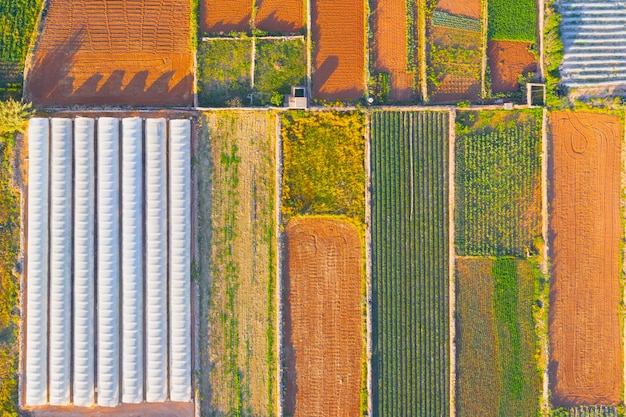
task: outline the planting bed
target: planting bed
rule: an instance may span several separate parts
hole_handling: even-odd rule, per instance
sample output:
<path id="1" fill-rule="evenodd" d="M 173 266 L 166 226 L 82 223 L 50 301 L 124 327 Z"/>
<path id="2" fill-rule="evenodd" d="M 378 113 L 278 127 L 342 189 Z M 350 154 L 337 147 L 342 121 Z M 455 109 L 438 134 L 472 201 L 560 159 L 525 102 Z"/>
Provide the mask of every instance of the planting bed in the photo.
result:
<path id="1" fill-rule="evenodd" d="M 198 267 L 199 299 L 200 393 L 201 415 L 238 415 L 273 416 L 277 414 L 276 356 L 275 315 L 276 308 L 275 289 L 276 282 L 275 189 L 275 116 L 266 112 L 234 112 L 222 111 L 204 114 L 195 167 L 198 181 Z"/>
<path id="2" fill-rule="evenodd" d="M 620 244 L 621 234 L 620 207 L 620 168 L 623 127 L 619 116 L 577 112 L 553 112 L 549 118 L 553 146 L 549 176 L 551 188 L 550 238 L 552 243 L 552 280 L 550 296 L 549 333 L 551 347 L 550 376 L 553 403 L 558 406 L 571 406 L 591 404 L 607 405 L 620 403 L 623 390 L 623 365 L 622 334 L 620 328 Z"/>
<path id="3" fill-rule="evenodd" d="M 250 28 L 250 21 L 252 16 L 253 0 L 200 0 L 200 30 L 204 33 L 227 33 L 232 31 L 247 32 Z"/>
<path id="4" fill-rule="evenodd" d="M 374 61 L 373 66 L 374 70 L 391 74 L 391 84 L 390 99 L 395 102 L 408 101 L 412 98 L 416 75 L 413 70 L 409 71 L 409 66 L 415 67 L 416 62 L 409 62 L 407 31 L 411 29 L 407 24 L 407 5 L 406 1 L 388 0 L 377 0 L 373 10 L 372 25 L 374 29 L 373 52 Z"/>
<path id="5" fill-rule="evenodd" d="M 128 0 L 124 2 L 104 2 L 96 0 L 51 0 L 44 26 L 27 80 L 26 97 L 38 106 L 97 105 L 178 106 L 193 105 L 193 54 L 191 42 L 190 2 L 183 0 L 156 3 L 145 0 Z"/>
<path id="6" fill-rule="evenodd" d="M 481 13 L 481 2 L 473 0 L 468 1 L 450 0 L 437 0 L 437 9 L 448 13 L 453 15 L 457 15 L 469 17 L 475 19 L 480 19 Z"/>
<path id="7" fill-rule="evenodd" d="M 270 32 L 292 33 L 299 32 L 304 28 L 305 18 L 305 4 L 304 0 L 256 0 L 257 12 L 255 22 L 258 29 Z"/>
<path id="8" fill-rule="evenodd" d="M 285 245 L 284 307 L 285 311 L 285 416 L 360 416 L 360 392 L 362 381 L 361 361 L 363 350 L 361 293 L 363 270 L 362 251 L 360 237 L 353 226 L 336 220 L 321 218 L 298 218 L 290 221 L 286 228 Z"/>
<path id="9" fill-rule="evenodd" d="M 315 48 L 313 55 L 313 96 L 318 99 L 358 99 L 364 95 L 365 87 L 365 23 L 364 2 L 360 0 L 312 0 L 311 8 L 312 30 L 312 35 Z"/>
<path id="10" fill-rule="evenodd" d="M 519 79 L 520 75 L 526 75 L 537 70 L 537 64 L 535 55 L 530 50 L 532 43 L 516 41 L 504 41 L 497 40 L 488 42 L 488 48 L 487 53 L 492 79 L 492 93 L 507 93 L 518 92 L 520 88 Z"/>
<path id="11" fill-rule="evenodd" d="M 456 265 L 457 289 L 456 311 L 457 315 L 457 411 L 458 417 L 491 416 L 507 416 L 534 417 L 538 412 L 541 382 L 535 357 L 536 339 L 534 333 L 532 306 L 538 271 L 530 262 L 508 258 L 459 258 Z"/>

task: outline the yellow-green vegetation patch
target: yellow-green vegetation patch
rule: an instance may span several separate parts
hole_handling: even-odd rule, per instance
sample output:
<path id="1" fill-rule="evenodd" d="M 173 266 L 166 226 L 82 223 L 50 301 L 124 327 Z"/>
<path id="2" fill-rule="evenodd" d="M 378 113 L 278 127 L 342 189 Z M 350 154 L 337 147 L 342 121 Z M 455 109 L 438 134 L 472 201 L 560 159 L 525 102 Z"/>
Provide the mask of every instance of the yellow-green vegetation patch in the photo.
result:
<path id="1" fill-rule="evenodd" d="M 275 115 L 267 112 L 244 112 L 222 111 L 203 114 L 197 155 L 194 162 L 198 183 L 198 258 L 195 276 L 200 287 L 200 385 L 202 415 L 247 416 L 276 416 L 278 395 L 276 383 L 277 351 L 275 333 L 276 308 L 275 293 L 276 277 L 275 192 Z"/>
<path id="2" fill-rule="evenodd" d="M 347 112 L 330 111 L 309 113 L 303 112 L 288 112 L 282 117 L 283 163 L 283 179 L 282 202 L 284 219 L 298 215 L 342 215 L 355 220 L 360 224 L 364 224 L 365 196 L 365 171 L 364 166 L 365 134 L 364 117 L 360 112 Z"/>
<path id="3" fill-rule="evenodd" d="M 294 39 L 258 39 L 256 43 L 255 66 L 255 89 L 258 90 L 259 101 L 260 105 L 272 104 L 276 106 L 283 106 L 283 95 L 291 93 L 291 86 L 300 86 L 305 85 L 306 69 L 306 51 L 303 37 Z"/>
<path id="4" fill-rule="evenodd" d="M 462 258 L 457 260 L 457 413 L 458 417 L 471 416 L 509 416 L 532 417 L 538 414 L 541 391 L 541 377 L 536 358 L 537 340 L 534 332 L 535 324 L 533 320 L 533 302 L 540 275 L 537 266 L 528 261 L 511 258 Z"/>
<path id="5" fill-rule="evenodd" d="M 202 42 L 199 46 L 197 54 L 198 66 L 198 98 L 201 106 L 220 106 L 241 107 L 246 103 L 247 95 L 252 92 L 251 81 L 251 57 L 252 39 L 209 39 Z"/>
<path id="6" fill-rule="evenodd" d="M 456 230 L 456 250 L 459 255 L 527 256 L 539 252 L 533 241 L 541 234 L 541 129 L 542 111 L 538 109 L 514 112 L 506 111 L 465 111 L 457 113 L 456 134 L 456 210 L 455 214 Z"/>

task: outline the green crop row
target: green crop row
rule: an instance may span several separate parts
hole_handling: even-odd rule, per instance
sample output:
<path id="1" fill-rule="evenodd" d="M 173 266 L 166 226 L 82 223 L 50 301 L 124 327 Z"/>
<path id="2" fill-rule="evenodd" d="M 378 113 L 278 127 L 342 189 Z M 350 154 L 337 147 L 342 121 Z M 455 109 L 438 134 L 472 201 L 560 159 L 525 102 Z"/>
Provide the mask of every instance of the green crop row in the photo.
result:
<path id="1" fill-rule="evenodd" d="M 481 28 L 481 24 L 480 20 L 470 18 L 463 16 L 452 15 L 443 11 L 435 10 L 433 14 L 432 25 L 437 26 L 474 32 L 480 32 Z"/>
<path id="2" fill-rule="evenodd" d="M 541 193 L 540 189 L 541 111 L 530 111 L 514 113 L 488 111 L 484 112 L 460 112 L 457 120 L 456 159 L 456 251 L 460 255 L 502 256 L 506 255 L 525 256 L 536 253 L 538 249 L 533 246 L 534 238 L 540 235 Z"/>
<path id="3" fill-rule="evenodd" d="M 437 416 L 449 414 L 449 379 L 448 264 L 448 188 L 447 183 L 448 161 L 447 153 L 448 115 L 441 112 L 376 112 L 372 114 L 371 129 L 372 191 L 371 197 L 372 217 L 372 260 L 373 324 L 372 337 L 373 400 L 374 416 Z"/>
<path id="4" fill-rule="evenodd" d="M 534 0 L 519 0 L 515 1 L 507 0 L 489 0 L 488 5 L 488 40 L 495 40 L 525 41 L 535 43 L 537 30 L 537 8 Z"/>

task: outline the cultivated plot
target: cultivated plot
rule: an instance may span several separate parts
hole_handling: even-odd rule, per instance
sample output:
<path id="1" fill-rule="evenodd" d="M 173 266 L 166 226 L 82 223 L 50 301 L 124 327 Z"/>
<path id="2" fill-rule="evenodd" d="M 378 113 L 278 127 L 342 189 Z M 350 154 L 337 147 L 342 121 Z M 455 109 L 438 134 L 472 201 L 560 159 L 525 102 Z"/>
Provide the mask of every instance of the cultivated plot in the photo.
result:
<path id="1" fill-rule="evenodd" d="M 255 20 L 255 24 L 258 29 L 273 33 L 277 32 L 282 33 L 295 33 L 303 30 L 305 23 L 305 0 L 256 0 L 256 6 L 257 10 Z"/>
<path id="2" fill-rule="evenodd" d="M 493 93 L 512 93 L 520 91 L 519 76 L 527 76 L 537 70 L 537 56 L 531 51 L 532 43 L 526 42 L 502 40 L 493 40 L 488 43 L 487 55 L 490 68 L 491 80 L 491 88 Z"/>
<path id="3" fill-rule="evenodd" d="M 450 376 L 448 300 L 449 289 L 448 218 L 448 114 L 440 112 L 374 112 L 372 116 L 371 162 L 372 182 L 371 200 L 372 210 L 371 240 L 372 244 L 372 338 L 373 412 L 379 416 L 444 415 L 449 414 L 449 380 Z"/>
<path id="4" fill-rule="evenodd" d="M 234 31 L 245 32 L 250 29 L 253 7 L 253 0 L 221 0 L 217 1 L 207 0 L 200 0 L 200 30 L 204 33 L 226 33 Z"/>
<path id="5" fill-rule="evenodd" d="M 550 198 L 550 238 L 552 249 L 552 282 L 550 291 L 549 334 L 551 347 L 550 376 L 553 403 L 558 406 L 570 406 L 592 404 L 610 405 L 620 403 L 623 390 L 623 346 L 620 322 L 620 243 L 622 225 L 620 219 L 620 168 L 623 128 L 621 120 L 617 116 L 577 112 L 553 112 L 550 116 L 550 127 L 552 143 L 551 166 L 549 170 Z"/>
<path id="6" fill-rule="evenodd" d="M 40 36 L 27 77 L 25 95 L 33 104 L 43 106 L 96 105 L 175 106 L 193 105 L 193 55 L 191 37 L 191 17 L 190 2 L 182 0 L 163 2 L 154 2 L 143 0 L 128 0 L 124 2 L 104 2 L 96 0 L 80 0 L 76 1 L 50 0 L 43 30 Z"/>
<path id="7" fill-rule="evenodd" d="M 198 272 L 200 291 L 199 304 L 200 316 L 199 337 L 201 374 L 199 387 L 202 415 L 238 415 L 275 416 L 277 412 L 276 368 L 277 364 L 275 328 L 276 243 L 275 228 L 275 116 L 266 112 L 213 112 L 204 115 L 196 165 L 198 182 Z"/>

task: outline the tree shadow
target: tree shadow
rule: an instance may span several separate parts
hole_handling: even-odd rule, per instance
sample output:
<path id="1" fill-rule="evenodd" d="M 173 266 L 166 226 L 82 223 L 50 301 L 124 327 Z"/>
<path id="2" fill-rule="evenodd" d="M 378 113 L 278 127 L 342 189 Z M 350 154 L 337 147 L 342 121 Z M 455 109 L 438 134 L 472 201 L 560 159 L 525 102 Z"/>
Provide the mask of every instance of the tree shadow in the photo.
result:
<path id="1" fill-rule="evenodd" d="M 302 26 L 301 22 L 288 21 L 277 17 L 277 11 L 272 11 L 269 15 L 262 19 L 256 21 L 256 27 L 261 30 L 273 33 L 291 34 L 300 32 L 302 30 Z M 257 8 L 260 9 L 264 1 L 265 0 L 257 0 Z M 295 25 L 300 22 L 300 26 Z"/>

